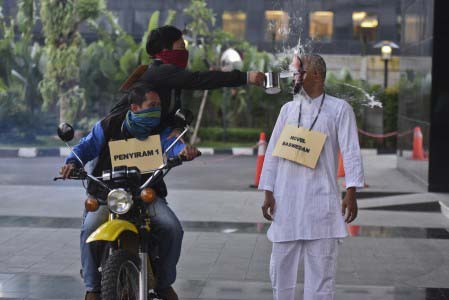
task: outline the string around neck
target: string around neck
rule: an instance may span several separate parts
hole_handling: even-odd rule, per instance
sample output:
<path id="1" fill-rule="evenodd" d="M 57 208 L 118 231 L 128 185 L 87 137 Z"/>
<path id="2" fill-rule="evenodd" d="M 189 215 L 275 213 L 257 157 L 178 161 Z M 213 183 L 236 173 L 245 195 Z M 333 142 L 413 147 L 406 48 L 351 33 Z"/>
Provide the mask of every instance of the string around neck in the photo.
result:
<path id="1" fill-rule="evenodd" d="M 309 131 L 311 131 L 315 125 L 316 122 L 320 114 L 323 104 L 325 97 L 325 93 L 323 90 L 323 95 L 321 101 L 318 112 L 309 129 Z M 298 120 L 298 128 L 300 127 L 300 123 L 302 114 L 302 102 L 303 100 L 301 99 L 299 111 Z"/>

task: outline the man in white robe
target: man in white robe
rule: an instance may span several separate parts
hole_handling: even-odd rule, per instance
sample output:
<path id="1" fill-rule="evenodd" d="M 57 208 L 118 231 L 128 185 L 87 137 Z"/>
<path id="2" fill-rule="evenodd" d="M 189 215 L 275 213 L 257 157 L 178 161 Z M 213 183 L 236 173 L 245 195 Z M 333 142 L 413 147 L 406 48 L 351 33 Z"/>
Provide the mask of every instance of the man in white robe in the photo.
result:
<path id="1" fill-rule="evenodd" d="M 282 107 L 270 139 L 260 180 L 259 189 L 265 191 L 265 199 L 262 209 L 264 217 L 272 222 L 268 232 L 268 237 L 273 244 L 270 266 L 270 276 L 275 300 L 295 300 L 298 265 L 304 261 L 304 300 L 327 300 L 334 299 L 338 240 L 347 236 L 346 223 L 352 222 L 357 216 L 356 188 L 364 187 L 364 176 L 355 116 L 351 106 L 344 100 L 325 94 L 324 85 L 326 70 L 325 61 L 318 55 L 302 55 L 302 60 L 294 59 L 293 66 L 300 71 L 300 78 L 296 82 L 294 100 L 287 103 Z M 298 125 L 298 120 L 301 127 L 310 128 L 314 122 L 313 130 L 323 133 L 327 136 L 315 169 L 313 169 L 292 161 L 271 155 L 285 125 Z M 346 176 L 346 195 L 342 202 L 337 182 L 338 153 L 340 149 Z"/>

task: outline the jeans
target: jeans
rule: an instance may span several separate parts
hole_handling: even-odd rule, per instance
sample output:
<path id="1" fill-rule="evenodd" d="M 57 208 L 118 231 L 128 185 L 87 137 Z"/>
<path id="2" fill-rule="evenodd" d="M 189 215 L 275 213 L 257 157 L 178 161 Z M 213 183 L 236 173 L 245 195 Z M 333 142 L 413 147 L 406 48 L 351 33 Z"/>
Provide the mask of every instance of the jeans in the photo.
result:
<path id="1" fill-rule="evenodd" d="M 176 281 L 176 266 L 180 256 L 183 234 L 183 230 L 179 220 L 174 213 L 168 206 L 166 200 L 162 198 L 157 198 L 154 202 L 147 207 L 149 211 L 151 222 L 151 232 L 152 242 L 156 241 L 159 248 L 158 255 L 159 258 L 155 261 L 155 265 L 157 284 L 157 289 L 162 289 L 170 286 Z M 107 221 L 109 212 L 107 206 L 102 206 L 95 212 L 84 212 L 83 221 L 80 237 L 81 259 L 84 283 L 87 291 L 96 292 L 101 291 L 101 275 L 98 269 L 101 264 L 102 255 L 104 250 L 104 243 L 98 241 L 86 244 L 85 242 L 92 232 L 93 232 L 102 224 Z"/>

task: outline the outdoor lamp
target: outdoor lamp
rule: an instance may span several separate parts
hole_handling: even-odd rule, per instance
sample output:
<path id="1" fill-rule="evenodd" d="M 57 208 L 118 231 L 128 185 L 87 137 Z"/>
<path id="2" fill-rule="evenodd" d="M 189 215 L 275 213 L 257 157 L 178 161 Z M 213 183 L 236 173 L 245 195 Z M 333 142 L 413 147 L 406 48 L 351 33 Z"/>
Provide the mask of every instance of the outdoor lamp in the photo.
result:
<path id="1" fill-rule="evenodd" d="M 379 24 L 377 18 L 371 17 L 365 17 L 361 23 L 360 26 L 362 28 L 376 28 L 378 25 Z"/>
<path id="2" fill-rule="evenodd" d="M 376 48 L 380 48 L 381 52 L 381 56 L 384 61 L 384 87 L 385 89 L 388 85 L 388 63 L 392 56 L 392 54 L 393 48 L 398 49 L 399 47 L 397 44 L 391 41 L 382 41 L 377 43 L 372 47 Z"/>
<path id="3" fill-rule="evenodd" d="M 388 45 L 385 45 L 381 47 L 382 59 L 387 60 L 391 59 L 392 49 L 392 47 Z"/>
<path id="4" fill-rule="evenodd" d="M 355 12 L 357 13 L 353 13 L 353 19 L 355 23 L 355 24 L 359 24 L 360 28 L 360 40 L 362 44 L 362 50 L 361 48 L 362 56 L 363 56 L 367 54 L 367 50 L 368 42 L 372 39 L 376 29 L 378 27 L 379 23 L 377 17 L 373 16 L 369 16 L 366 12 Z"/>
<path id="5" fill-rule="evenodd" d="M 385 40 L 386 41 L 381 41 L 377 43 L 372 47 L 376 48 L 380 48 L 382 56 L 382 59 L 387 60 L 391 59 L 393 48 L 395 49 L 399 49 L 399 46 L 395 43 L 394 42 Z"/>

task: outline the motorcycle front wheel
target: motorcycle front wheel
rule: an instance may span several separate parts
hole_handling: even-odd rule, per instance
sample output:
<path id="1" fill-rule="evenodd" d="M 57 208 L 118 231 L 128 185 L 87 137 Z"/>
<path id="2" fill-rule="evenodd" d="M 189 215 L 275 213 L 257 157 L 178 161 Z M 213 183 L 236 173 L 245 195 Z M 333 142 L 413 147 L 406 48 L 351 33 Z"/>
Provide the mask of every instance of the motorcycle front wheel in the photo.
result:
<path id="1" fill-rule="evenodd" d="M 102 300 L 139 300 L 139 269 L 140 261 L 138 257 L 122 249 L 113 252 L 109 257 L 103 267 L 101 285 L 102 293 L 101 291 Z"/>

